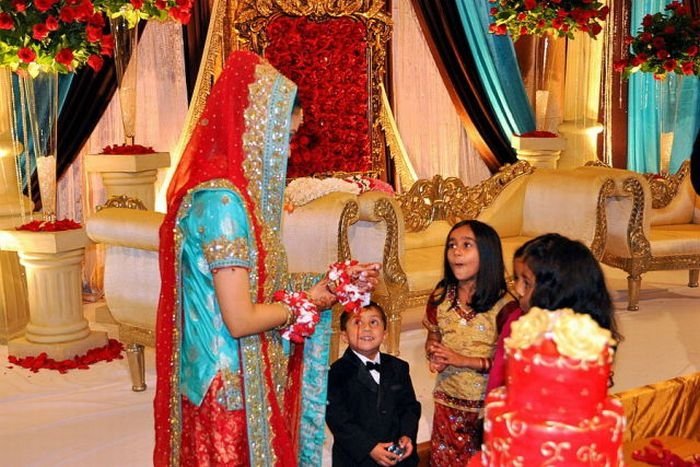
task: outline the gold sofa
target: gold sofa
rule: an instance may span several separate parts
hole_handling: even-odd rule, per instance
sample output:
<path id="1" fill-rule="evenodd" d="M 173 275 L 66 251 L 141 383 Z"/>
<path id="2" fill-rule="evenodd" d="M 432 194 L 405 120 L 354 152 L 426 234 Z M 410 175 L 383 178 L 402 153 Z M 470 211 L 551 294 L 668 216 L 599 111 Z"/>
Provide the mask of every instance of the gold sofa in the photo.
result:
<path id="1" fill-rule="evenodd" d="M 606 173 L 616 180 L 617 184 L 634 198 L 634 214 L 627 225 L 617 225 L 625 228 L 607 231 L 606 246 L 602 262 L 608 265 L 622 269 L 628 273 L 628 310 L 637 310 L 640 290 L 642 274 L 648 271 L 659 270 L 689 270 L 689 287 L 697 287 L 700 268 L 700 197 L 694 191 L 690 178 L 690 168 L 689 161 L 685 161 L 675 175 L 637 174 L 627 170 L 613 169 L 598 164 L 587 169 Z"/>
<path id="2" fill-rule="evenodd" d="M 500 171 L 478 185 L 467 187 L 459 179 L 436 176 L 431 179 L 418 180 L 406 193 L 392 197 L 376 193 L 364 210 L 369 212 L 374 205 L 374 217 L 366 215 L 350 227 L 351 255 L 356 258 L 355 245 L 365 246 L 365 252 L 383 252 L 384 283 L 378 293 L 388 303 L 389 327 L 388 352 L 398 353 L 402 310 L 424 305 L 430 293 L 443 274 L 443 259 L 445 239 L 452 225 L 462 219 L 479 219 L 493 226 L 501 237 L 506 270 L 510 270 L 513 252 L 526 241 L 544 233 L 556 232 L 581 241 L 589 247 L 597 258 L 602 258 L 608 229 L 608 211 L 614 206 L 616 224 L 627 225 L 633 213 L 633 197 L 607 173 L 583 168 L 566 170 L 534 169 L 526 161 L 503 167 Z M 375 242 L 375 247 L 366 248 L 367 242 Z M 383 249 L 376 238 L 384 238 Z M 383 198 L 381 205 L 376 202 Z"/>
<path id="3" fill-rule="evenodd" d="M 126 345 L 133 391 L 145 390 L 144 346 L 155 346 L 155 323 L 160 284 L 158 257 L 159 238 L 158 233 L 163 217 L 162 213 L 145 210 L 140 202 L 121 197 L 111 199 L 106 206 L 87 219 L 86 228 L 90 240 L 105 245 L 105 261 L 104 284 L 105 300 L 112 317 L 118 325 L 119 339 Z M 319 198 L 284 215 L 282 231 L 283 242 L 288 253 L 289 272 L 326 272 L 330 263 L 349 258 L 348 226 L 357 220 L 358 207 L 357 198 L 354 194 L 335 192 Z M 332 342 L 331 355 L 338 355 L 338 337 L 336 333 Z"/>

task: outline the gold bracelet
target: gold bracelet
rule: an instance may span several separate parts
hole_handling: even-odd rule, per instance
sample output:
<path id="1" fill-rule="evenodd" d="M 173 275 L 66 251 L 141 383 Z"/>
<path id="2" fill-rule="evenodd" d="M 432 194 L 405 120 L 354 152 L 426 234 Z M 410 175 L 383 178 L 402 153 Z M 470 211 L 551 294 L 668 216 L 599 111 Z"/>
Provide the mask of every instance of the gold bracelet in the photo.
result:
<path id="1" fill-rule="evenodd" d="M 284 323 L 276 327 L 276 329 L 281 329 L 285 328 L 289 326 L 294 322 L 295 318 L 294 313 L 291 307 L 286 303 L 282 302 L 278 302 L 285 310 L 287 315 Z"/>

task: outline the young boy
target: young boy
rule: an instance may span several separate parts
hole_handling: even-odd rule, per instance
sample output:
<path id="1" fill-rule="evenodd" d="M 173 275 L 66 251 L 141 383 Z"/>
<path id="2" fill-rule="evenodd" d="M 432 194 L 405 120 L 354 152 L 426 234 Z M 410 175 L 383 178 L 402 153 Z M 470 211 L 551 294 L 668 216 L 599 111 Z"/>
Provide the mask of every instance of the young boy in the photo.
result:
<path id="1" fill-rule="evenodd" d="M 417 401 L 410 377 L 408 363 L 390 355 L 378 352 L 386 334 L 387 320 L 384 311 L 378 304 L 371 302 L 357 314 L 343 313 L 340 320 L 342 336 L 348 347 L 343 356 L 332 365 L 329 373 L 326 421 L 334 437 L 332 456 L 332 466 L 366 466 L 387 465 L 416 466 L 418 462 L 415 444 L 421 410 L 421 404 Z"/>

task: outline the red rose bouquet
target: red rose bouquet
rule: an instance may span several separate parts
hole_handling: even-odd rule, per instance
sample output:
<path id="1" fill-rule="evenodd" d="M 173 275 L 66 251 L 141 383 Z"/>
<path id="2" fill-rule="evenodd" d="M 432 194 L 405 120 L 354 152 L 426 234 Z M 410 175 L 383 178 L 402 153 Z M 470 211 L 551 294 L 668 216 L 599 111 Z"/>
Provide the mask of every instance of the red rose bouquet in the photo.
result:
<path id="1" fill-rule="evenodd" d="M 594 39 L 602 30 L 601 22 L 605 20 L 609 12 L 609 7 L 598 1 L 590 0 L 489 0 L 496 5 L 491 8 L 491 14 L 494 21 L 489 27 L 489 32 L 499 35 L 510 34 L 515 42 L 521 35 L 536 35 L 553 34 L 560 37 L 567 37 L 572 38 L 575 31 L 587 32 Z"/>
<path id="2" fill-rule="evenodd" d="M 656 79 L 663 80 L 667 74 L 672 72 L 682 75 L 700 75 L 700 18 L 693 18 L 687 6 L 675 0 L 665 7 L 666 14 L 661 12 L 646 15 L 643 19 L 641 28 L 635 36 L 625 39 L 631 50 L 629 57 L 621 59 L 614 64 L 615 71 L 623 73 L 624 78 L 638 71 L 653 73 Z"/>
<path id="3" fill-rule="evenodd" d="M 0 4 L 0 66 L 8 66 L 14 71 L 26 72 L 35 77 L 41 72 L 50 72 L 69 73 L 86 64 L 96 70 L 101 68 L 104 56 L 112 56 L 114 43 L 111 35 L 104 34 L 105 16 L 88 0 L 3 0 Z"/>
<path id="4" fill-rule="evenodd" d="M 187 24 L 190 19 L 192 7 L 194 0 L 94 0 L 96 7 L 105 11 L 110 18 L 116 18 L 121 16 L 127 20 L 130 29 L 136 26 L 140 20 L 155 20 L 164 21 L 170 18 L 183 24 Z"/>

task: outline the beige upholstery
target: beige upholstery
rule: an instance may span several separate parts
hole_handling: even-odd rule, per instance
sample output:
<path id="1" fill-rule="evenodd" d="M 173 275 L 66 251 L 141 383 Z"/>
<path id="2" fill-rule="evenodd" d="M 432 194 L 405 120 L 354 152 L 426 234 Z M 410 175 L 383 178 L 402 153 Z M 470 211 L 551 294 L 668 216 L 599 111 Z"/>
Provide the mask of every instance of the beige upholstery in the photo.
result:
<path id="1" fill-rule="evenodd" d="M 605 224 L 605 203 L 614 191 L 613 183 L 605 174 L 573 170 L 532 169 L 525 161 L 511 166 L 507 166 L 491 178 L 473 187 L 465 187 L 451 179 L 447 184 L 452 188 L 440 191 L 421 189 L 426 193 L 441 195 L 442 199 L 425 197 L 424 203 L 434 206 L 442 206 L 439 218 L 435 218 L 424 228 L 407 231 L 404 244 L 405 254 L 402 261 L 407 277 L 409 306 L 423 306 L 428 295 L 443 274 L 443 256 L 445 240 L 451 225 L 460 219 L 475 218 L 494 227 L 501 237 L 506 267 L 510 271 L 513 252 L 527 240 L 548 232 L 556 232 L 581 241 L 592 249 L 597 256 L 602 255 Z M 414 189 L 399 199 L 404 215 L 416 211 Z M 444 182 L 436 178 L 432 182 L 433 186 Z M 630 200 L 627 204 L 627 218 L 632 204 Z M 417 187 L 425 181 L 420 181 L 413 187 Z"/>
<path id="2" fill-rule="evenodd" d="M 616 224 L 619 229 L 609 229 L 607 233 L 605 253 L 602 260 L 606 264 L 628 271 L 628 310 L 637 310 L 642 274 L 647 271 L 685 269 L 689 270 L 689 287 L 697 287 L 700 268 L 700 198 L 693 190 L 689 174 L 689 162 L 685 161 L 676 174 L 663 176 L 653 175 L 641 175 L 629 171 L 602 167 L 591 167 L 587 169 L 605 172 L 634 197 L 634 215 L 626 226 Z"/>
<path id="3" fill-rule="evenodd" d="M 398 349 L 401 317 L 401 309 L 425 305 L 428 296 L 442 276 L 445 239 L 452 225 L 460 219 L 476 218 L 493 226 L 501 237 L 506 268 L 510 270 L 514 251 L 527 240 L 544 233 L 557 232 L 580 241 L 589 246 L 597 258 L 602 258 L 607 228 L 607 211 L 615 214 L 614 223 L 627 225 L 633 213 L 633 196 L 606 173 L 587 169 L 558 170 L 546 169 L 534 169 L 524 161 L 503 168 L 489 179 L 473 187 L 465 187 L 459 179 L 436 176 L 430 180 L 423 179 L 416 182 L 407 193 L 391 198 L 386 195 L 374 195 L 386 198 L 385 204 L 393 213 L 385 213 L 380 221 L 367 218 L 350 227 L 351 256 L 356 257 L 357 244 L 376 254 L 378 246 L 367 247 L 379 224 L 398 223 L 392 230 L 398 233 L 393 237 L 387 232 L 382 260 L 385 272 L 392 267 L 394 274 L 384 277 L 386 297 L 391 305 L 389 351 L 396 353 Z M 622 230 L 616 225 L 614 231 Z"/>
<path id="4" fill-rule="evenodd" d="M 160 278 L 158 260 L 158 231 L 163 218 L 161 213 L 118 207 L 108 207 L 98 211 L 86 221 L 86 231 L 91 240 L 105 245 L 105 262 L 104 285 L 105 299 L 114 320 L 118 323 L 120 340 L 126 344 L 134 390 L 145 390 L 143 360 L 143 346 L 154 346 L 156 311 L 160 289 Z M 349 247 L 347 239 L 348 226 L 357 220 L 358 205 L 356 196 L 348 193 L 331 193 L 289 213 L 285 213 L 283 219 L 283 239 L 287 252 L 290 272 L 325 272 L 331 262 L 349 259 Z M 333 336 L 331 355 L 338 355 L 338 334 Z"/>

